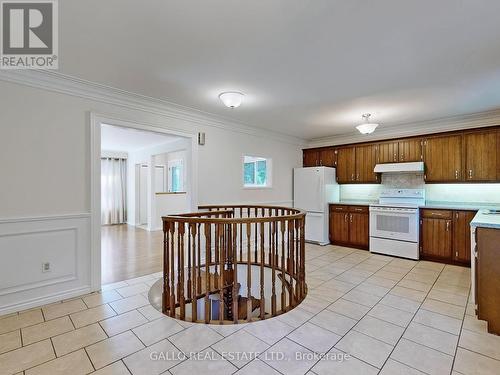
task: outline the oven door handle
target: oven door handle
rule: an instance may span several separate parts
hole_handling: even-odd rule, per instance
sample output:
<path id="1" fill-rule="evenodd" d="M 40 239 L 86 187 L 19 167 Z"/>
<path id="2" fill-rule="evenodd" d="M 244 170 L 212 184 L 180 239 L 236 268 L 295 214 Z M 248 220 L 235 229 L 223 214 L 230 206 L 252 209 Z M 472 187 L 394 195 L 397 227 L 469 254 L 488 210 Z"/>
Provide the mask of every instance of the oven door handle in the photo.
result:
<path id="1" fill-rule="evenodd" d="M 382 208 L 370 207 L 370 212 L 388 214 L 392 215 L 405 214 L 417 214 L 419 210 L 409 209 L 387 210 Z"/>

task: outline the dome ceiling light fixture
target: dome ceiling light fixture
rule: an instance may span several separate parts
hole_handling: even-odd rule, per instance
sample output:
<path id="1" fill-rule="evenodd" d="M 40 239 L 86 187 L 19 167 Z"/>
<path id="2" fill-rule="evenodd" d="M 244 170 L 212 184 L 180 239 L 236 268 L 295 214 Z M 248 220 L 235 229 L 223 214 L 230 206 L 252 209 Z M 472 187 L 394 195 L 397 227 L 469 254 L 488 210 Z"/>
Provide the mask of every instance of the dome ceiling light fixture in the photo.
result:
<path id="1" fill-rule="evenodd" d="M 380 124 L 370 122 L 370 118 L 371 114 L 367 113 L 362 115 L 362 119 L 363 118 L 365 122 L 355 127 L 362 134 L 369 134 L 373 133 L 378 126 Z"/>
<path id="2" fill-rule="evenodd" d="M 244 94 L 240 92 L 232 91 L 228 92 L 224 92 L 219 95 L 220 100 L 221 100 L 226 107 L 231 108 L 235 108 L 239 107 L 242 103 L 243 102 Z"/>

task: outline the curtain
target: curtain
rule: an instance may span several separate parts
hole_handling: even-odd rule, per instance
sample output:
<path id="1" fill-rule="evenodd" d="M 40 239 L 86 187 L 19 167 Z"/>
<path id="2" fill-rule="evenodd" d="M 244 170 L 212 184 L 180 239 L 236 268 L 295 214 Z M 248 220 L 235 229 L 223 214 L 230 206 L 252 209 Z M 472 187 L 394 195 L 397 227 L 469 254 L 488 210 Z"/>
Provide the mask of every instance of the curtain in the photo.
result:
<path id="1" fill-rule="evenodd" d="M 126 189 L 127 171 L 127 163 L 126 159 L 108 158 L 101 158 L 101 224 L 118 224 L 125 223 L 127 219 L 127 193 Z"/>

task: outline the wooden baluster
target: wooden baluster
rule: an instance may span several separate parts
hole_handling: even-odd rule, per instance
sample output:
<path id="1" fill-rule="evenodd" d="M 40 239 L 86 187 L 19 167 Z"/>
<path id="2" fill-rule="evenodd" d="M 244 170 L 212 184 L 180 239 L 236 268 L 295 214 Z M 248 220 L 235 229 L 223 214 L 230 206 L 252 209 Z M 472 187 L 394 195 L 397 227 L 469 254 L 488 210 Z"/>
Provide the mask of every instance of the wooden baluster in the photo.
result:
<path id="1" fill-rule="evenodd" d="M 247 223 L 246 227 L 247 233 L 246 232 L 247 238 L 247 321 L 250 322 L 251 320 L 252 309 L 251 290 L 251 271 L 252 273 L 251 264 L 251 224 Z"/>
<path id="2" fill-rule="evenodd" d="M 289 258 L 288 261 L 288 272 L 290 276 L 289 304 L 292 309 L 295 305 L 294 290 L 294 253 L 295 245 L 294 230 L 295 232 L 294 220 L 289 220 L 288 223 L 289 236 L 288 249 Z"/>
<path id="3" fill-rule="evenodd" d="M 281 222 L 280 220 L 281 238 L 281 276 L 282 274 L 281 283 L 281 313 L 284 313 L 286 310 L 286 306 L 285 283 L 286 280 L 285 267 L 285 222 L 283 219 Z"/>
<path id="4" fill-rule="evenodd" d="M 271 307 L 271 314 L 273 317 L 276 316 L 276 289 L 275 285 L 276 277 L 276 258 L 275 253 L 277 248 L 277 244 L 275 240 L 276 226 L 277 225 L 275 221 L 271 221 L 270 224 L 270 238 L 272 239 L 271 244 L 271 255 L 272 277 L 272 284 Z"/>
<path id="5" fill-rule="evenodd" d="M 239 246 L 240 250 L 239 253 L 240 257 L 239 261 L 243 261 L 243 223 L 240 223 L 239 226 Z M 241 207 L 239 207 L 240 217 L 241 219 L 243 216 L 243 208 Z"/>
<path id="6" fill-rule="evenodd" d="M 184 244 L 185 226 L 184 222 L 180 222 L 178 228 L 178 289 L 177 287 L 179 305 L 180 307 L 180 319 L 185 321 L 185 302 L 184 291 L 185 287 L 184 282 L 184 251 L 185 253 Z"/>
<path id="7" fill-rule="evenodd" d="M 257 248 L 258 250 L 258 238 L 257 227 L 257 223 L 255 223 L 254 243 L 254 255 L 255 263 L 258 263 Z M 257 217 L 258 217 L 258 213 L 257 208 L 254 208 L 254 216 Z"/>
<path id="8" fill-rule="evenodd" d="M 220 298 L 219 305 L 219 321 L 222 325 L 224 321 L 224 290 L 225 286 L 224 281 L 225 258 L 224 229 L 224 224 L 217 224 L 217 230 L 219 233 L 219 241 L 221 242 L 221 246 L 219 246 L 219 250 L 220 254 L 219 253 L 220 269 L 220 284 L 219 282 L 220 287 L 219 300 Z"/>
<path id="9" fill-rule="evenodd" d="M 265 298 L 264 293 L 265 275 L 264 266 L 265 258 L 264 243 L 265 245 L 264 236 L 264 222 L 260 222 L 260 258 L 261 256 L 260 263 L 260 319 L 263 320 L 265 319 Z"/>
<path id="10" fill-rule="evenodd" d="M 306 292 L 305 277 L 305 234 L 304 230 L 305 224 L 305 217 L 302 217 L 300 221 L 300 269 L 301 291 L 301 297 L 304 297 Z"/>
<path id="11" fill-rule="evenodd" d="M 176 306 L 175 299 L 175 233 L 176 223 L 171 221 L 170 228 L 170 285 L 169 311 L 171 317 L 175 317 L 175 304 Z"/>
<path id="12" fill-rule="evenodd" d="M 162 312 L 166 315 L 169 307 L 170 290 L 169 267 L 170 254 L 169 251 L 169 238 L 170 224 L 168 221 L 164 221 L 163 224 L 164 239 L 163 270 L 163 286 L 164 286 L 162 298 Z"/>
<path id="13" fill-rule="evenodd" d="M 209 299 L 210 285 L 210 265 L 209 258 L 210 260 L 211 242 L 211 223 L 204 223 L 205 231 L 206 250 L 205 259 L 205 323 L 210 323 L 210 303 Z"/>
<path id="14" fill-rule="evenodd" d="M 188 232 L 187 236 L 188 242 L 186 250 L 187 250 L 188 260 L 188 267 L 187 265 L 188 274 L 186 286 L 187 294 L 187 298 L 190 299 L 192 295 L 191 284 L 192 283 L 191 278 L 191 229 L 191 225 L 188 224 Z"/>
<path id="15" fill-rule="evenodd" d="M 201 294 L 202 292 L 202 287 L 201 266 L 201 223 L 198 223 L 196 232 L 197 232 L 197 262 L 198 260 L 197 268 L 198 266 L 197 275 L 197 290 L 196 295 Z"/>
<path id="16" fill-rule="evenodd" d="M 215 237 L 214 241 L 215 247 L 215 252 L 214 263 L 215 267 L 214 278 L 214 287 L 215 289 L 219 288 L 219 282 L 218 265 L 220 254 L 219 255 L 220 249 L 219 244 L 220 246 L 219 229 L 219 224 L 214 224 L 215 230 Z"/>
<path id="17" fill-rule="evenodd" d="M 195 223 L 190 223 L 190 231 L 192 239 L 192 247 L 191 252 L 192 250 L 192 277 L 193 277 L 191 297 L 192 307 L 192 321 L 195 322 L 197 321 L 197 291 L 196 293 L 197 285 L 197 262 L 199 262 L 199 258 L 196 258 L 197 248 L 196 243 L 197 231 L 197 227 Z"/>
<path id="18" fill-rule="evenodd" d="M 238 299 L 239 292 L 238 287 L 238 273 L 237 250 L 237 234 L 238 224 L 234 223 L 233 226 L 232 238 L 233 244 L 233 259 L 235 259 L 234 265 L 233 282 L 232 290 L 233 296 L 233 322 L 238 323 L 239 302 Z"/>
<path id="19" fill-rule="evenodd" d="M 295 258 L 294 271 L 295 278 L 297 281 L 295 288 L 295 293 L 298 299 L 302 301 L 302 296 L 300 290 L 299 279 L 300 281 L 299 270 L 299 262 L 300 258 L 299 254 L 300 250 L 300 220 L 296 219 L 294 219 L 295 231 Z"/>

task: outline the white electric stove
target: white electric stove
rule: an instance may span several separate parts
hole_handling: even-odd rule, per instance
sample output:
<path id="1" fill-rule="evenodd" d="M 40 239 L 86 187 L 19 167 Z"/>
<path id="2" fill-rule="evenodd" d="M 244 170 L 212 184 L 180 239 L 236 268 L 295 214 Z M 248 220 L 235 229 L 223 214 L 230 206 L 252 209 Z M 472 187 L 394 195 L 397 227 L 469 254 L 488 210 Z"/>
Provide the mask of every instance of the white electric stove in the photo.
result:
<path id="1" fill-rule="evenodd" d="M 425 193 L 424 189 L 386 189 L 381 192 L 379 199 L 379 203 L 370 205 L 370 252 L 395 256 L 412 259 L 419 259 L 419 206 L 425 205 Z"/>

